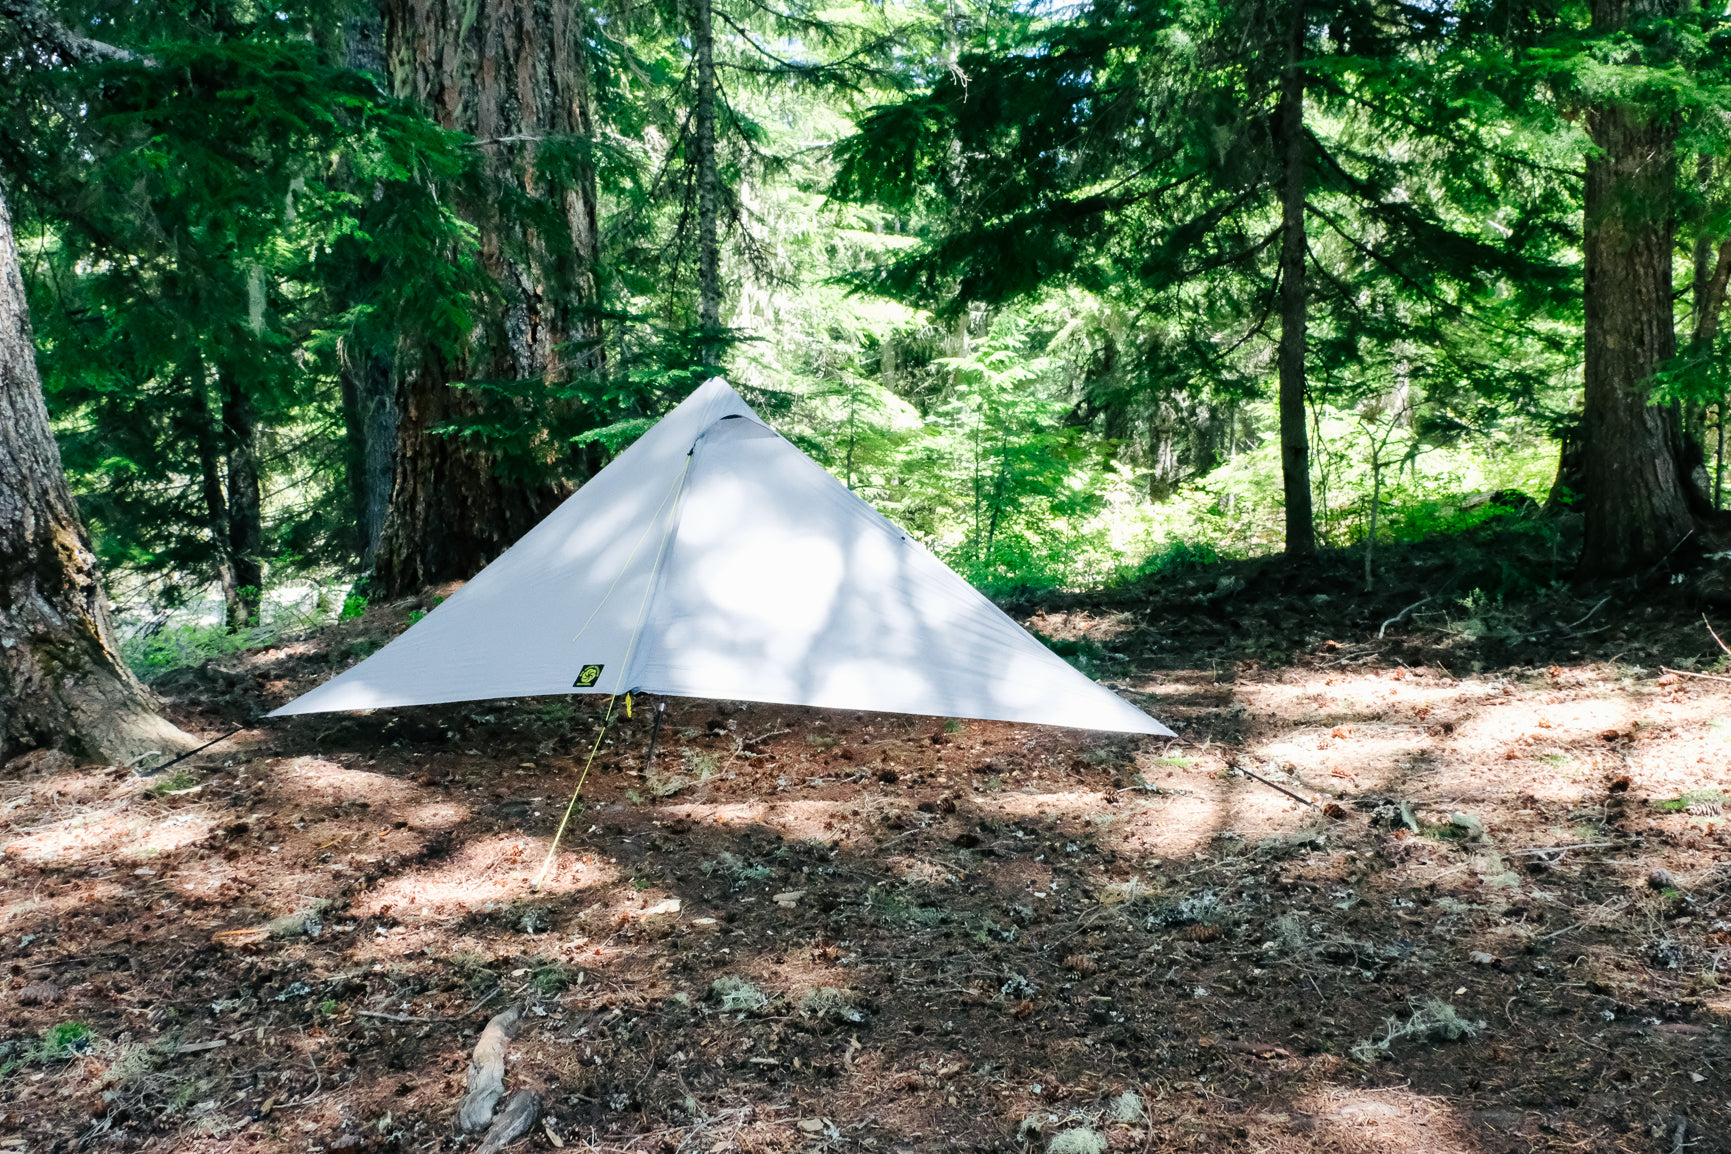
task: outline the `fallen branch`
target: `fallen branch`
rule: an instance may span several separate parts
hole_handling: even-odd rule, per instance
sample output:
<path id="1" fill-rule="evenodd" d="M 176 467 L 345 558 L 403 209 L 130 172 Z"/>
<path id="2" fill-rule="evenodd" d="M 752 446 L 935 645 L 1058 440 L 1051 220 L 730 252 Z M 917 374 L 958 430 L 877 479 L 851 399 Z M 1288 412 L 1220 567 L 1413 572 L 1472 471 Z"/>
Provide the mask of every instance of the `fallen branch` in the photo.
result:
<path id="1" fill-rule="evenodd" d="M 504 1066 L 507 1047 L 517 1031 L 521 1015 L 517 1007 L 512 1006 L 490 1019 L 477 1043 L 468 1069 L 466 1092 L 459 1104 L 457 1120 L 461 1129 L 468 1131 L 480 1130 L 492 1122 L 495 1106 L 503 1093 Z"/>
<path id="2" fill-rule="evenodd" d="M 1692 672 L 1690 671 L 1661 666 L 1661 669 L 1665 672 L 1673 674 L 1720 682 L 1731 683 L 1731 678 Z"/>
<path id="3" fill-rule="evenodd" d="M 402 1023 L 433 1023 L 450 1021 L 451 1019 L 440 1017 L 421 1017 L 383 1012 L 363 1010 L 355 1011 L 357 1016 L 373 1018 Z"/>
<path id="4" fill-rule="evenodd" d="M 1402 610 L 1396 615 L 1384 621 L 1376 636 L 1379 640 L 1383 639 L 1386 629 L 1391 625 L 1398 623 L 1414 610 L 1431 601 L 1434 595 L 1427 594 L 1425 597 Z"/>
<path id="5" fill-rule="evenodd" d="M 528 1132 L 541 1117 L 543 1105 L 540 1095 L 535 1090 L 525 1089 L 517 1092 L 494 1120 L 488 1133 L 476 1149 L 475 1154 L 496 1154 Z"/>
<path id="6" fill-rule="evenodd" d="M 1727 646 L 1726 644 L 1714 630 L 1707 618 L 1703 613 L 1703 622 L 1708 631 L 1715 641 L 1725 653 L 1731 654 L 1731 646 Z"/>
<path id="7" fill-rule="evenodd" d="M 228 1041 L 224 1039 L 218 1040 L 183 1044 L 176 1047 L 174 1053 L 178 1055 L 206 1051 L 228 1046 Z"/>
<path id="8" fill-rule="evenodd" d="M 1614 848 L 1615 843 L 1609 842 L 1601 843 L 1584 843 L 1561 846 L 1541 847 L 1532 847 L 1514 850 L 1513 853 L 1539 855 L 1553 853 L 1561 853 L 1573 850 L 1608 848 Z"/>
<path id="9" fill-rule="evenodd" d="M 1596 604 L 1584 615 L 1575 622 L 1564 624 L 1559 623 L 1564 630 L 1572 630 L 1589 619 L 1610 600 L 1611 596 L 1607 595 Z"/>

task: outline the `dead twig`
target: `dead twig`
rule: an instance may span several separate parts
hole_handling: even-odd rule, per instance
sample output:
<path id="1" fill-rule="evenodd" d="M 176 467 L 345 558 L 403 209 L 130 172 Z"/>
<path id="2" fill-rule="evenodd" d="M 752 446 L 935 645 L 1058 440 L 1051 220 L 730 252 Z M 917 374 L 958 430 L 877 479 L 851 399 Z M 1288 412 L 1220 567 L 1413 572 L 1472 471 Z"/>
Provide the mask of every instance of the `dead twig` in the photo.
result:
<path id="1" fill-rule="evenodd" d="M 1560 625 L 1565 630 L 1572 630 L 1589 619 L 1610 600 L 1611 596 L 1607 595 L 1596 604 L 1584 615 L 1574 622 Z"/>
<path id="2" fill-rule="evenodd" d="M 1513 853 L 1539 855 L 1554 853 L 1562 853 L 1573 850 L 1608 848 L 1614 848 L 1615 842 L 1602 842 L 1600 843 L 1581 843 L 1561 846 L 1539 847 L 1532 847 L 1514 850 Z"/>
<path id="3" fill-rule="evenodd" d="M 374 1018 L 401 1023 L 434 1023 L 450 1021 L 451 1019 L 440 1017 L 424 1017 L 365 1010 L 356 1010 L 356 1016 Z"/>
<path id="4" fill-rule="evenodd" d="M 477 1011 L 495 996 L 502 990 L 502 986 L 495 988 L 481 999 L 458 1016 L 460 1018 L 465 1018 Z"/>
<path id="5" fill-rule="evenodd" d="M 1427 594 L 1424 598 L 1406 607 L 1396 615 L 1384 621 L 1376 636 L 1379 640 L 1383 638 L 1388 627 L 1401 621 L 1414 610 L 1431 601 L 1434 596 Z"/>
<path id="6" fill-rule="evenodd" d="M 1707 618 L 1703 613 L 1703 622 L 1708 631 L 1720 648 L 1729 655 L 1731 655 L 1731 647 L 1726 644 L 1714 630 Z"/>
<path id="7" fill-rule="evenodd" d="M 284 1110 L 303 1107 L 321 1099 L 322 1081 L 322 1072 L 317 1065 L 310 1050 L 306 1055 L 309 1065 L 314 1070 L 316 1082 L 312 1094 L 282 1105 L 277 1108 Z M 305 1033 L 303 1028 L 301 1032 L 304 1040 Z"/>
<path id="8" fill-rule="evenodd" d="M 1240 773 L 1274 789 L 1299 802 L 1311 808 L 1320 808 L 1316 804 L 1285 788 L 1272 782 L 1249 770 L 1241 767 L 1236 767 Z"/>
<path id="9" fill-rule="evenodd" d="M 1661 669 L 1665 672 L 1673 674 L 1720 682 L 1731 683 L 1731 678 L 1692 672 L 1690 671 L 1661 666 Z"/>

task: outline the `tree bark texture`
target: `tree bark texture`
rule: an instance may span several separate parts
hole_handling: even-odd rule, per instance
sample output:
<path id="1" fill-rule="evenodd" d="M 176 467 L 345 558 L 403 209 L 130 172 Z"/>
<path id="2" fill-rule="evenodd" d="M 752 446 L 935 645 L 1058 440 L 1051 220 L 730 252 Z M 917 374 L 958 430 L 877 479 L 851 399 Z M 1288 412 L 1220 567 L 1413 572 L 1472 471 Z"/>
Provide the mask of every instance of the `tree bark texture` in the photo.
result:
<path id="1" fill-rule="evenodd" d="M 389 359 L 371 350 L 351 354 L 345 349 L 339 371 L 348 453 L 349 486 L 363 573 L 373 570 L 386 519 L 394 477 L 394 457 L 398 432 L 397 396 Z"/>
<path id="2" fill-rule="evenodd" d="M 1281 82 L 1276 140 L 1280 153 L 1283 232 L 1279 264 L 1282 335 L 1278 353 L 1278 409 L 1285 515 L 1285 551 L 1289 554 L 1313 553 L 1316 543 L 1309 473 L 1310 450 L 1306 420 L 1306 346 L 1307 326 L 1304 114 L 1305 78 L 1299 65 L 1305 27 L 1302 4 L 1295 4 L 1289 61 Z"/>
<path id="3" fill-rule="evenodd" d="M 28 748 L 61 747 L 81 757 L 129 761 L 152 750 L 179 751 L 190 747 L 190 738 L 155 713 L 152 698 L 119 658 L 94 557 L 62 470 L 38 376 L 16 246 L 5 201 L 0 196 L 0 761 Z"/>
<path id="4" fill-rule="evenodd" d="M 1588 130 L 1599 151 L 1587 161 L 1585 181 L 1585 395 L 1581 430 L 1584 528 L 1582 570 L 1603 575 L 1627 575 L 1662 559 L 1689 533 L 1692 524 L 1682 473 L 1675 416 L 1647 400 L 1654 374 L 1676 351 L 1672 292 L 1676 123 L 1629 104 L 1604 104 L 1588 111 Z M 1673 12 L 1677 0 L 1591 0 L 1594 31 L 1613 31 L 1640 17 Z"/>
<path id="5" fill-rule="evenodd" d="M 372 334 L 362 332 L 346 336 L 339 353 L 338 374 L 345 425 L 349 492 L 356 533 L 355 543 L 363 573 L 373 572 L 390 500 L 397 433 L 397 396 L 390 350 Z M 385 81 L 385 17 L 379 0 L 356 0 L 343 19 L 341 49 L 344 66 Z M 380 275 L 375 268 L 369 270 L 369 281 L 376 287 Z"/>
<path id="6" fill-rule="evenodd" d="M 713 52 L 713 21 L 711 0 L 692 0 L 692 33 L 696 62 L 697 86 L 693 144 L 699 231 L 699 323 L 704 339 L 700 352 L 705 364 L 718 364 L 722 350 L 715 338 L 720 331 L 721 287 L 719 245 L 719 179 L 716 156 L 716 79 Z"/>
<path id="7" fill-rule="evenodd" d="M 567 0 L 498 0 L 481 6 L 458 0 L 384 0 L 387 70 L 393 94 L 419 101 L 442 126 L 475 136 L 491 180 L 557 206 L 561 227 L 543 236 L 477 203 L 467 209 L 480 234 L 482 262 L 501 291 L 503 314 L 482 323 L 465 358 L 422 353 L 415 368 L 398 361 L 398 431 L 391 504 L 377 553 L 377 577 L 387 594 L 409 592 L 431 583 L 470 576 L 499 554 L 563 498 L 565 486 L 505 475 L 484 446 L 438 433 L 441 424 L 474 416 L 481 408 L 473 395 L 450 385 L 464 379 L 538 381 L 548 388 L 601 368 L 601 330 L 588 307 L 596 301 L 597 197 L 593 164 L 538 166 L 538 149 L 549 137 L 591 139 L 593 132 L 583 8 Z M 544 446 L 549 474 L 570 456 L 564 445 Z"/>
<path id="8" fill-rule="evenodd" d="M 235 630 L 258 624 L 264 576 L 262 555 L 263 545 L 258 419 L 256 405 L 233 369 L 223 372 L 223 422 L 227 454 L 225 470 L 227 515 L 226 542 L 235 584 L 235 600 L 229 605 L 228 626 Z"/>
<path id="9" fill-rule="evenodd" d="M 235 570 L 230 550 L 230 520 L 225 489 L 219 431 L 206 396 L 206 376 L 202 363 L 195 363 L 189 384 L 194 434 L 199 459 L 201 489 L 215 564 L 215 577 L 224 602 L 226 619 L 231 625 L 243 612 Z"/>

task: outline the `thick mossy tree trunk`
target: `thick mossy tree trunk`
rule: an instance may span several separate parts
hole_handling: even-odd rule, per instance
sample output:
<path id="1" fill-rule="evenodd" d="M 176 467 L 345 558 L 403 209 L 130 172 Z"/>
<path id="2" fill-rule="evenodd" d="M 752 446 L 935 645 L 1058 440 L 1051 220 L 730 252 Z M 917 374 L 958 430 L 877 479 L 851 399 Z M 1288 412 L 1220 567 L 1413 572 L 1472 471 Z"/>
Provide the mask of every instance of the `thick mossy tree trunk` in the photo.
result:
<path id="1" fill-rule="evenodd" d="M 481 236 L 482 261 L 499 290 L 503 314 L 486 320 L 467 354 L 452 357 L 424 349 L 414 367 L 398 362 L 398 430 L 391 504 L 377 552 L 377 578 L 386 594 L 408 593 L 431 583 L 470 576 L 515 541 L 561 500 L 567 490 L 556 478 L 569 450 L 549 442 L 537 470 L 505 469 L 484 444 L 440 432 L 443 427 L 477 418 L 483 410 L 473 390 L 453 389 L 452 382 L 479 379 L 541 383 L 550 388 L 600 368 L 600 326 L 588 309 L 596 300 L 597 196 L 594 167 L 566 144 L 593 139 L 584 9 L 568 0 L 502 0 L 478 6 L 458 0 L 385 0 L 386 68 L 394 95 L 419 101 L 443 127 L 473 135 L 494 186 L 538 199 L 554 208 L 559 227 L 537 231 L 506 218 L 489 203 L 471 204 L 468 211 Z"/>
<path id="2" fill-rule="evenodd" d="M 1300 65 L 1305 27 L 1302 3 L 1294 3 L 1288 63 L 1282 78 L 1277 115 L 1277 143 L 1281 168 L 1282 238 L 1279 265 L 1282 335 L 1278 353 L 1278 417 L 1281 446 L 1285 520 L 1285 550 L 1289 555 L 1314 552 L 1316 544 L 1309 473 L 1310 449 L 1306 422 L 1307 254 L 1304 125 L 1305 77 Z"/>
<path id="3" fill-rule="evenodd" d="M 1677 131 L 1674 119 L 1631 104 L 1608 103 L 1589 109 L 1588 128 L 1597 152 L 1587 160 L 1585 183 L 1585 389 L 1581 441 L 1584 529 L 1582 570 L 1607 576 L 1629 574 L 1663 559 L 1690 531 L 1692 522 L 1684 488 L 1675 415 L 1648 402 L 1654 374 L 1676 351 L 1672 295 Z M 1678 0 L 1592 0 L 1592 24 L 1596 32 L 1612 32 L 1644 18 L 1675 14 Z"/>
<path id="4" fill-rule="evenodd" d="M 0 195 L 0 761 L 29 748 L 60 747 L 82 757 L 128 761 L 152 750 L 178 751 L 190 748 L 191 739 L 155 713 L 152 699 L 119 658 L 94 557 L 63 474 L 59 452 L 52 435 L 37 371 L 15 241 L 4 199 Z"/>

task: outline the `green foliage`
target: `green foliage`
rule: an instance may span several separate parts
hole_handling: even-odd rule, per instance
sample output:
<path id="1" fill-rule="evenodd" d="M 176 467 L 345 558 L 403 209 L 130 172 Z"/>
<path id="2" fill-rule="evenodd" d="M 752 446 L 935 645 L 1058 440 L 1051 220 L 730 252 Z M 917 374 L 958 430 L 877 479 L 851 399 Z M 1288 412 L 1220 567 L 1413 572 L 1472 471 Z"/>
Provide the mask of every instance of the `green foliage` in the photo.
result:
<path id="1" fill-rule="evenodd" d="M 45 1033 L 43 1039 L 43 1049 L 44 1061 L 68 1059 L 87 1049 L 96 1034 L 89 1026 L 69 1020 L 51 1027 Z"/>
<path id="2" fill-rule="evenodd" d="M 150 787 L 152 792 L 160 795 L 178 792 L 189 789 L 197 784 L 197 780 L 188 770 L 178 770 L 168 777 L 160 779 Z"/>
<path id="3" fill-rule="evenodd" d="M 324 625 L 329 622 L 329 614 L 319 610 L 316 600 L 310 605 L 276 602 L 268 603 L 262 621 L 249 628 L 234 630 L 223 624 L 193 620 L 175 624 L 161 622 L 121 638 L 121 656 L 140 679 L 149 682 L 177 669 L 193 667 L 248 649 L 264 647 L 277 643 L 280 639 Z"/>

